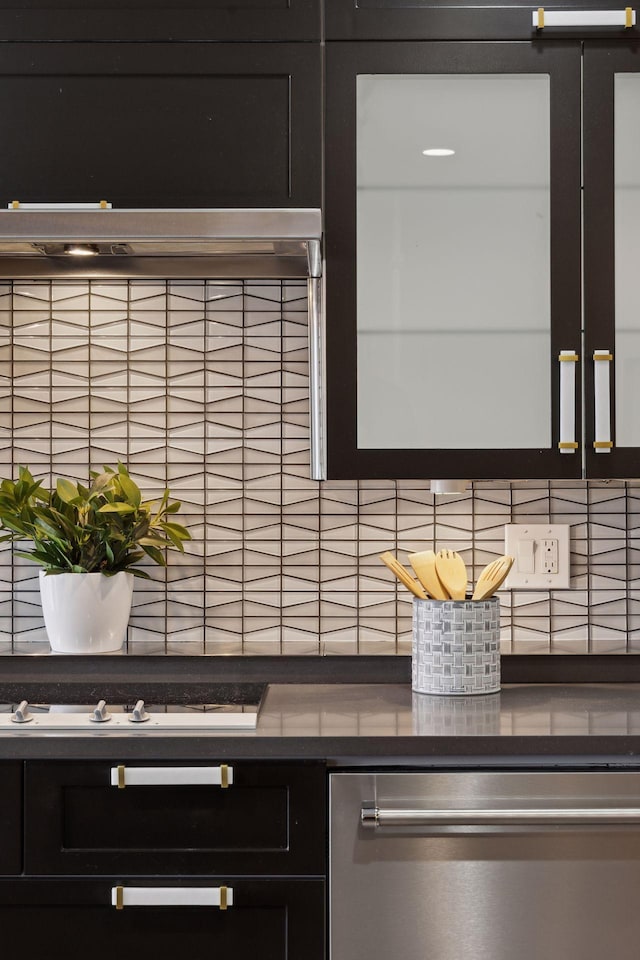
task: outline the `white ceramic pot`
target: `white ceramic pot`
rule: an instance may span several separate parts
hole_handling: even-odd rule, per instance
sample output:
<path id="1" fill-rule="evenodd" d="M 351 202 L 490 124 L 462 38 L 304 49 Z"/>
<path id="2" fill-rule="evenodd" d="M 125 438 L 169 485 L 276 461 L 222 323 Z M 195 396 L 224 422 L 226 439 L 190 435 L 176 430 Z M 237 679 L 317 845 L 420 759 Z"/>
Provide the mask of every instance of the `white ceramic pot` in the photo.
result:
<path id="1" fill-rule="evenodd" d="M 111 577 L 98 573 L 74 573 L 49 575 L 40 571 L 40 590 L 45 625 L 52 650 L 57 653 L 75 654 L 86 653 L 105 653 L 118 651 L 124 643 L 131 608 L 134 576 L 130 573 L 120 571 Z"/>

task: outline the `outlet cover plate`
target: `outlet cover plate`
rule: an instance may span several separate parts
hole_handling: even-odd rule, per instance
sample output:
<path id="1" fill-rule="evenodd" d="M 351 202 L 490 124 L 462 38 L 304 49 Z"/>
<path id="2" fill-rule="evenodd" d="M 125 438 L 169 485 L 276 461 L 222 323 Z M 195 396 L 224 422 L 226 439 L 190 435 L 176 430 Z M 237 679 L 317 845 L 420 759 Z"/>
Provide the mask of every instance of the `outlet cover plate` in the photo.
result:
<path id="1" fill-rule="evenodd" d="M 516 559 L 504 586 L 507 589 L 542 590 L 565 589 L 570 588 L 570 526 L 565 524 L 526 524 L 505 524 L 505 553 Z M 557 572 L 549 572 L 548 566 L 557 566 Z"/>

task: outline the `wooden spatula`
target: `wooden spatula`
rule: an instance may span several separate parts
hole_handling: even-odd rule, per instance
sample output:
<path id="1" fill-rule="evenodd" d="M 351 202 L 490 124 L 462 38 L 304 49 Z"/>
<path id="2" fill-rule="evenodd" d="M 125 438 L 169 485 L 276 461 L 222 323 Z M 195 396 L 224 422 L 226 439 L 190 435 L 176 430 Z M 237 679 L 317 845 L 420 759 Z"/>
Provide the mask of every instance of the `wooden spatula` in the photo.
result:
<path id="1" fill-rule="evenodd" d="M 513 564 L 514 560 L 512 556 L 505 555 L 493 561 L 484 568 L 478 580 L 472 596 L 472 600 L 485 600 L 492 596 L 499 588 L 506 578 Z"/>
<path id="2" fill-rule="evenodd" d="M 409 554 L 408 560 L 429 597 L 439 600 L 446 600 L 450 599 L 449 595 L 441 583 L 438 577 L 435 564 L 436 556 L 434 550 Z"/>
<path id="3" fill-rule="evenodd" d="M 420 585 L 408 572 L 402 564 L 395 558 L 391 552 L 384 552 L 379 558 L 415 596 L 421 599 L 428 599 L 425 593 Z"/>
<path id="4" fill-rule="evenodd" d="M 436 556 L 435 564 L 437 575 L 443 586 L 453 600 L 464 600 L 466 595 L 467 581 L 467 573 L 465 564 L 461 556 L 456 552 L 448 550 L 441 550 Z"/>

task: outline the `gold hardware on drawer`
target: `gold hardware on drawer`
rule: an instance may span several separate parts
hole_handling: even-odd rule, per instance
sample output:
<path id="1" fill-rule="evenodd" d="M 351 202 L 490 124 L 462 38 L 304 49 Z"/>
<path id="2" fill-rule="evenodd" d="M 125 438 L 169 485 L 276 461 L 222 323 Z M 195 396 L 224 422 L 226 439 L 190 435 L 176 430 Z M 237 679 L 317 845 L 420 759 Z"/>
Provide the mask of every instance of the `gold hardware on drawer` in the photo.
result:
<path id="1" fill-rule="evenodd" d="M 228 902 L 227 891 L 227 887 L 222 885 L 219 889 L 219 910 L 226 910 Z"/>
<path id="2" fill-rule="evenodd" d="M 124 907 L 124 903 L 123 886 L 116 886 L 116 903 L 115 905 L 117 910 L 122 910 Z"/>
<path id="3" fill-rule="evenodd" d="M 594 441 L 592 446 L 596 449 L 608 449 L 613 448 L 613 441 Z"/>
<path id="4" fill-rule="evenodd" d="M 544 29 L 544 8 L 540 7 L 537 11 L 538 20 L 537 23 L 537 29 Z"/>
<path id="5" fill-rule="evenodd" d="M 229 770 L 228 765 L 222 764 L 220 767 L 220 782 L 221 788 L 228 788 L 229 784 Z"/>
<path id="6" fill-rule="evenodd" d="M 613 356 L 609 353 L 594 353 L 593 357 L 594 361 L 613 361 Z"/>
<path id="7" fill-rule="evenodd" d="M 578 442 L 564 442 L 562 441 L 558 443 L 558 449 L 567 449 L 574 450 L 578 448 Z"/>
<path id="8" fill-rule="evenodd" d="M 633 12 L 631 7 L 625 7 L 625 29 L 633 27 L 633 21 L 632 16 Z"/>
<path id="9" fill-rule="evenodd" d="M 12 200 L 14 201 L 11 201 L 11 208 L 14 209 L 18 209 L 20 206 L 20 201 L 16 200 Z"/>
<path id="10" fill-rule="evenodd" d="M 118 789 L 124 789 L 126 785 L 125 778 L 125 765 L 118 765 L 117 769 L 118 785 Z"/>
<path id="11" fill-rule="evenodd" d="M 558 358 L 560 362 L 579 362 L 579 355 L 574 353 L 575 354 L 560 354 Z"/>

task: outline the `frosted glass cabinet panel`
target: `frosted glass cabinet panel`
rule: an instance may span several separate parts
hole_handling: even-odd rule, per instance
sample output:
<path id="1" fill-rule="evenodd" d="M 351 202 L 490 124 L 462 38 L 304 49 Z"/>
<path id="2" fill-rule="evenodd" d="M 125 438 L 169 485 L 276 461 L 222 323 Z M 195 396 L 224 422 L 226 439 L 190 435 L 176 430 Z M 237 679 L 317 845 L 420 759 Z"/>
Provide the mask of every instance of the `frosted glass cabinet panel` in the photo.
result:
<path id="1" fill-rule="evenodd" d="M 622 447 L 640 447 L 640 299 L 638 295 L 637 276 L 640 251 L 640 73 L 634 74 L 615 74 L 614 80 L 615 246 L 615 380 L 616 444 Z"/>
<path id="2" fill-rule="evenodd" d="M 549 75 L 468 75 L 361 75 L 357 77 L 357 268 L 358 446 L 368 448 L 474 448 L 480 441 L 486 449 L 546 447 L 551 445 L 550 174 L 550 84 Z M 446 155 L 425 155 L 424 150 L 451 151 Z"/>
<path id="3" fill-rule="evenodd" d="M 581 476 L 579 385 L 560 402 L 560 353 L 580 354 L 581 305 L 580 174 L 580 43 L 365 42 L 327 44 L 325 154 L 328 479 L 363 477 L 502 479 Z M 560 444 L 560 420 L 571 413 L 577 442 Z"/>

